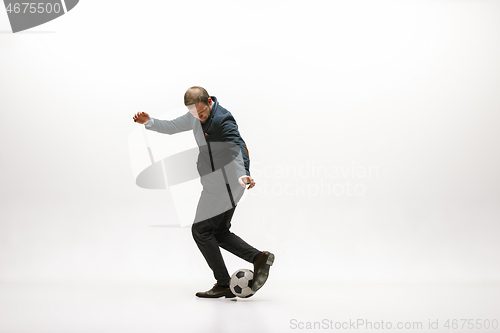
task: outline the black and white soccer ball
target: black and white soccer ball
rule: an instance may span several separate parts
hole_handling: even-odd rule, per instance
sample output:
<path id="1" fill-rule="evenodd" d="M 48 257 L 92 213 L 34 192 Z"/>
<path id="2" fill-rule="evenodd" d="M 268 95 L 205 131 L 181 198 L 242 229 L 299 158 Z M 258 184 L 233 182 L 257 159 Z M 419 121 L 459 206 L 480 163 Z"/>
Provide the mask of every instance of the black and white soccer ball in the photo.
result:
<path id="1" fill-rule="evenodd" d="M 246 269 L 239 269 L 231 275 L 230 285 L 230 289 L 232 293 L 239 297 L 243 298 L 247 298 L 252 296 L 255 292 L 251 290 L 253 283 L 253 271 Z"/>

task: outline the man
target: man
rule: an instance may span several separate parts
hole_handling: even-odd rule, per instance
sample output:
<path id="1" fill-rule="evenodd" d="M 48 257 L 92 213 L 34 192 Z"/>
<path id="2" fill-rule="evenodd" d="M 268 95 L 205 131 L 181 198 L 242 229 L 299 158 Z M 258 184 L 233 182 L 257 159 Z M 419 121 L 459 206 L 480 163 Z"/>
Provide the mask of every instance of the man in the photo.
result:
<path id="1" fill-rule="evenodd" d="M 188 112 L 182 116 L 170 121 L 151 118 L 146 112 L 138 112 L 133 118 L 136 123 L 145 124 L 146 129 L 166 134 L 173 134 L 185 131 L 192 130 L 199 148 L 197 167 L 203 189 L 199 200 L 195 218 L 192 228 L 192 234 L 195 241 L 212 271 L 216 280 L 213 288 L 205 292 L 197 292 L 196 296 L 204 298 L 235 297 L 229 287 L 230 278 L 219 248 L 221 247 L 243 259 L 254 264 L 254 276 L 252 288 L 254 292 L 260 289 L 267 280 L 270 268 L 274 260 L 274 254 L 267 251 L 259 251 L 230 231 L 231 221 L 235 208 L 247 185 L 249 190 L 255 186 L 255 182 L 250 175 L 249 167 L 250 163 L 247 147 L 239 132 L 236 122 L 231 113 L 220 105 L 215 96 L 210 96 L 204 88 L 197 86 L 193 86 L 187 90 L 184 96 L 184 104 L 188 107 Z"/>

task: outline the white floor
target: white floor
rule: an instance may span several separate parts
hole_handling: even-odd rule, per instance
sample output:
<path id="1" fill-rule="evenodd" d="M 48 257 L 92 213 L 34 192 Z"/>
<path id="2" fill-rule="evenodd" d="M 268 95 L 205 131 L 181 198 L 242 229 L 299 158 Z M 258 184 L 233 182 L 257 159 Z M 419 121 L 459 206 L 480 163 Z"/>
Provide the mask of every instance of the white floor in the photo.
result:
<path id="1" fill-rule="evenodd" d="M 162 285 L 54 284 L 0 283 L 0 333 L 27 332 L 87 332 L 211 332 L 215 333 L 238 332 L 354 331 L 358 332 L 419 331 L 448 332 L 499 332 L 491 327 L 500 321 L 500 284 L 421 284 L 365 285 L 278 285 L 268 282 L 256 295 L 248 299 L 199 299 L 194 296 L 195 291 L 211 288 L 200 288 L 200 283 L 166 283 Z M 437 319 L 438 328 L 429 330 L 429 321 L 435 323 Z M 490 329 L 477 328 L 489 323 Z M 449 329 L 444 326 L 449 319 Z M 462 319 L 470 319 L 465 325 Z M 397 330 L 397 324 L 404 326 Z M 453 319 L 457 326 L 453 329 Z M 466 325 L 474 325 L 469 330 Z"/>

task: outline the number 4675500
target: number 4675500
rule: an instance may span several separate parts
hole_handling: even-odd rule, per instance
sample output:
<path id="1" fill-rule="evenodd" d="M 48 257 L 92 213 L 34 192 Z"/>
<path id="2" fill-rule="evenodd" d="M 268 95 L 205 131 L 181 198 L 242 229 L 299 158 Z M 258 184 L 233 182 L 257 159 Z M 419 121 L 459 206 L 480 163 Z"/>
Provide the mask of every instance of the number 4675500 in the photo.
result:
<path id="1" fill-rule="evenodd" d="M 61 5 L 58 3 L 53 4 L 51 3 L 9 3 L 6 9 L 8 13 L 29 13 L 33 14 L 38 13 L 59 13 L 61 10 Z"/>

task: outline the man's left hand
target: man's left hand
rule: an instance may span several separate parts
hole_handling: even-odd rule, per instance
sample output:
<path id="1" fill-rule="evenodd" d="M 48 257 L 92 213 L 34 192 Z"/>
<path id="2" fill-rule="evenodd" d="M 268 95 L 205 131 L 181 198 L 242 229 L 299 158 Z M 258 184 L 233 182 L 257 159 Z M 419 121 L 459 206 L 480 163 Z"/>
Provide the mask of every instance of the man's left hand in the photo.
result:
<path id="1" fill-rule="evenodd" d="M 254 179 L 250 176 L 246 175 L 242 176 L 241 176 L 238 181 L 242 187 L 246 187 L 246 184 L 250 184 L 250 186 L 246 189 L 248 190 L 254 187 L 256 183 L 255 183 Z"/>

